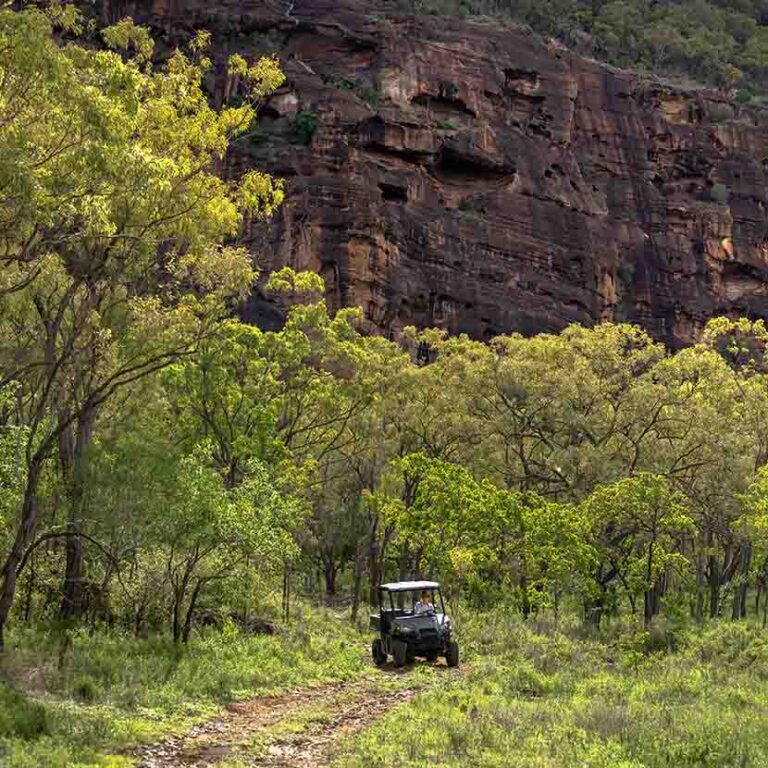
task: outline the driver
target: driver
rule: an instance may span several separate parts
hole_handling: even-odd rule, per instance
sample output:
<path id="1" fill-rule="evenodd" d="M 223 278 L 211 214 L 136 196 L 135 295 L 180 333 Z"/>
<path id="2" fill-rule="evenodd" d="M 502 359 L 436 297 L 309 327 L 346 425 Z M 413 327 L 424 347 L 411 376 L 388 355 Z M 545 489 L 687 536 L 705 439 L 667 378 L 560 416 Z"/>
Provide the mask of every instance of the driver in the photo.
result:
<path id="1" fill-rule="evenodd" d="M 434 613 L 434 608 L 432 604 L 432 597 L 430 592 L 426 590 L 421 592 L 421 597 L 414 607 L 414 615 L 421 615 L 430 613 Z"/>

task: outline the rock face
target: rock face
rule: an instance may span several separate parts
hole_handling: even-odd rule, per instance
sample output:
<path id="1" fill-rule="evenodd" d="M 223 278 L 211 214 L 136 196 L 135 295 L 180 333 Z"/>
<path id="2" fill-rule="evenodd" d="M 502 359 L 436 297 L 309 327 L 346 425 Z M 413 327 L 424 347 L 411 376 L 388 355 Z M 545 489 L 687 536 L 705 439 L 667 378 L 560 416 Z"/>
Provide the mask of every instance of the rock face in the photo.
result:
<path id="1" fill-rule="evenodd" d="M 513 330 L 528 333 L 560 329 L 570 322 L 590 324 L 602 319 L 633 320 L 673 347 L 694 341 L 709 317 L 720 314 L 768 317 L 768 219 L 766 215 L 767 127 L 717 93 L 677 89 L 579 57 L 520 28 L 495 21 L 386 14 L 356 0 L 222 0 L 138 0 L 134 2 L 103 2 L 98 11 L 107 22 L 128 14 L 152 24 L 169 45 L 201 26 L 213 32 L 218 60 L 237 50 L 251 56 L 277 51 L 289 83 L 263 106 L 259 128 L 240 143 L 230 162 L 232 173 L 254 164 L 286 178 L 288 200 L 270 227 L 252 227 L 251 240 L 271 268 L 286 265 L 320 272 L 335 306 L 360 304 L 370 327 L 395 335 L 405 324 L 432 325 L 482 338 Z M 222 75 L 211 85 L 219 101 L 236 97 L 237 85 Z M 273 308 L 256 295 L 249 310 L 252 318 L 268 323 Z"/>

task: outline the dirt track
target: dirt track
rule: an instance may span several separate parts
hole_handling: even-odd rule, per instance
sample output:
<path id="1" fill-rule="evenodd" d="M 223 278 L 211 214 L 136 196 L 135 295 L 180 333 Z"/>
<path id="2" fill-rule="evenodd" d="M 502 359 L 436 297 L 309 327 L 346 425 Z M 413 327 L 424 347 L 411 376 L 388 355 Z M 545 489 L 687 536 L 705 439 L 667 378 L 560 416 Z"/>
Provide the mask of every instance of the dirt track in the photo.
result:
<path id="1" fill-rule="evenodd" d="M 222 715 L 190 730 L 186 735 L 143 747 L 134 753 L 139 768 L 194 768 L 232 761 L 242 765 L 270 767 L 321 768 L 330 764 L 342 738 L 364 729 L 393 707 L 408 701 L 427 685 L 422 676 L 418 680 L 407 670 L 397 671 L 386 669 L 373 671 L 362 678 L 351 682 L 337 682 L 291 691 L 278 696 L 267 696 L 231 704 Z M 437 678 L 459 673 L 436 664 L 431 673 Z"/>

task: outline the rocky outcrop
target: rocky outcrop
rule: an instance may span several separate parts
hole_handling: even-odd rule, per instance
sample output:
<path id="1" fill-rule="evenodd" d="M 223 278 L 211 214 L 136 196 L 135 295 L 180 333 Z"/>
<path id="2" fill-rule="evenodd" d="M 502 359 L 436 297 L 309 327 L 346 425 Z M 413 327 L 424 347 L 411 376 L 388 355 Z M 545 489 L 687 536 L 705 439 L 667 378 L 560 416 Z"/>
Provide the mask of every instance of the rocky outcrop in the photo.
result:
<path id="1" fill-rule="evenodd" d="M 106 21 L 128 14 L 151 23 L 170 45 L 199 26 L 213 31 L 219 59 L 236 50 L 253 56 L 278 51 L 289 82 L 262 107 L 259 127 L 239 143 L 231 160 L 232 172 L 254 164 L 286 178 L 288 200 L 270 227 L 252 226 L 249 236 L 270 269 L 284 264 L 319 271 L 336 306 L 359 304 L 370 327 L 395 334 L 406 324 L 433 325 L 483 338 L 514 329 L 526 333 L 559 329 L 571 322 L 594 323 L 602 318 L 635 321 L 672 346 L 692 342 L 710 316 L 721 314 L 768 317 L 768 221 L 766 217 L 767 127 L 717 93 L 679 89 L 579 57 L 520 28 L 493 20 L 465 20 L 384 14 L 363 2 L 324 0 L 267 1 L 139 0 L 133 3 L 104 2 L 99 10 Z M 255 295 L 248 312 L 257 320 L 268 323 L 273 310 L 264 298 Z M 237 86 L 222 75 L 212 86 L 218 100 L 236 98 Z"/>

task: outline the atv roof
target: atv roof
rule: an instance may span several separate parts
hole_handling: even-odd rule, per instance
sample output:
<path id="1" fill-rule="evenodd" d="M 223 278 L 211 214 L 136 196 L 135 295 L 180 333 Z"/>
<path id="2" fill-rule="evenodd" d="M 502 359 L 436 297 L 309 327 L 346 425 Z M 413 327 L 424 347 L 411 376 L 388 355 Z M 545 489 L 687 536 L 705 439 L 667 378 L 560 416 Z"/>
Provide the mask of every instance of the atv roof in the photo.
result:
<path id="1" fill-rule="evenodd" d="M 438 589 L 440 585 L 436 582 L 428 581 L 412 581 L 408 582 L 400 582 L 381 584 L 380 589 L 392 592 L 402 592 Z"/>

